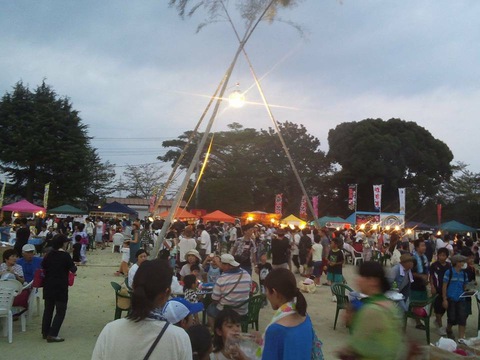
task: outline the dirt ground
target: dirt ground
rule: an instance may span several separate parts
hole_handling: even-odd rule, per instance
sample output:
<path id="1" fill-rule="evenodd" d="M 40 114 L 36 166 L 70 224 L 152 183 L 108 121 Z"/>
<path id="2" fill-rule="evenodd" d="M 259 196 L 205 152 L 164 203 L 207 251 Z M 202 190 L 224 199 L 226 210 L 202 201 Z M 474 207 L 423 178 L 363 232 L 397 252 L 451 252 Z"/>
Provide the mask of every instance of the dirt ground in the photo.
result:
<path id="1" fill-rule="evenodd" d="M 110 284 L 111 281 L 119 282 L 123 279 L 113 275 L 117 269 L 120 262 L 120 254 L 111 254 L 111 247 L 104 250 L 96 250 L 88 253 L 88 265 L 79 267 L 74 286 L 70 288 L 67 314 L 59 335 L 67 340 L 62 343 L 47 343 L 41 336 L 41 315 L 34 314 L 31 322 L 27 324 L 27 332 L 21 332 L 20 321 L 14 322 L 13 344 L 8 344 L 7 338 L 0 336 L 0 358 L 5 359 L 90 359 L 98 335 L 106 323 L 113 320 L 115 298 L 113 289 Z M 335 359 L 335 351 L 340 348 L 348 336 L 348 332 L 340 320 L 335 331 L 333 325 L 336 307 L 336 303 L 332 302 L 330 288 L 322 285 L 314 294 L 305 294 L 308 304 L 308 311 L 318 335 L 324 345 L 323 351 L 326 359 Z M 469 317 L 467 325 L 467 337 L 475 337 L 477 333 L 477 306 L 473 303 L 473 314 Z M 407 330 L 407 337 L 418 339 L 421 344 L 426 344 L 425 332 L 415 329 L 413 321 L 408 323 Z M 270 322 L 273 312 L 270 307 L 266 307 L 261 310 L 260 317 L 260 330 L 263 331 L 266 325 Z M 351 265 L 344 265 L 344 275 L 349 285 L 355 289 L 355 267 Z M 439 338 L 432 323 L 431 341 L 436 342 Z M 39 311 L 43 312 L 43 300 Z"/>

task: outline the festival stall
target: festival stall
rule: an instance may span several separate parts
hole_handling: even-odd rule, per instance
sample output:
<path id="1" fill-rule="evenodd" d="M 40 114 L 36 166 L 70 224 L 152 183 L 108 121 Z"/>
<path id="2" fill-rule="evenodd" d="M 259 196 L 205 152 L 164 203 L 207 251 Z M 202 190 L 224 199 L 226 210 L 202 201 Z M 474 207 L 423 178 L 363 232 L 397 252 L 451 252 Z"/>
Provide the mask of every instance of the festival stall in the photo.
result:
<path id="1" fill-rule="evenodd" d="M 348 223 L 352 224 L 358 228 L 374 229 L 381 228 L 387 231 L 392 230 L 399 230 L 405 228 L 405 215 L 400 213 L 372 212 L 366 212 L 358 211 L 351 214 L 345 221 Z"/>
<path id="2" fill-rule="evenodd" d="M 307 222 L 299 218 L 292 214 L 285 218 L 280 220 L 280 226 L 287 226 L 291 228 L 297 227 L 301 229 L 305 228 L 305 227 L 307 224 Z"/>
<path id="3" fill-rule="evenodd" d="M 191 223 L 195 222 L 198 218 L 199 217 L 194 214 L 190 213 L 190 212 L 183 208 L 178 208 L 175 213 L 173 219 L 174 219 L 186 222 Z M 158 214 L 158 217 L 165 219 L 168 215 L 170 211 L 165 211 Z"/>
<path id="4" fill-rule="evenodd" d="M 134 210 L 123 204 L 114 201 L 114 202 L 107 204 L 97 211 L 91 211 L 89 216 L 99 216 L 107 218 L 116 218 L 129 217 L 134 219 L 138 217 L 138 213 Z"/>
<path id="5" fill-rule="evenodd" d="M 251 211 L 247 212 L 243 212 L 241 218 L 243 223 L 259 223 L 267 225 L 273 224 L 277 224 L 279 221 L 281 217 L 281 215 L 279 214 L 263 212 L 264 211 Z"/>
<path id="6" fill-rule="evenodd" d="M 466 225 L 454 220 L 440 224 L 439 229 L 443 232 L 447 232 L 453 234 L 457 233 L 466 234 L 471 236 L 471 234 L 476 234 L 476 229 L 467 225 Z"/>
<path id="7" fill-rule="evenodd" d="M 202 217 L 204 222 L 215 221 L 229 223 L 234 223 L 235 219 L 234 217 L 227 214 L 219 210 L 215 211 L 207 214 Z"/>
<path id="8" fill-rule="evenodd" d="M 22 200 L 15 203 L 9 204 L 2 207 L 2 211 L 10 211 L 15 214 L 16 213 L 29 213 L 39 215 L 43 213 L 46 211 L 44 207 L 38 206 L 33 204 L 26 200 Z M 16 217 L 18 216 L 13 216 Z"/>
<path id="9" fill-rule="evenodd" d="M 73 217 L 74 221 L 82 222 L 83 223 L 87 214 L 89 214 L 85 211 L 77 208 L 71 205 L 66 204 L 61 206 L 54 208 L 48 210 L 48 214 L 52 214 L 56 216 L 58 218 L 62 218 Z"/>

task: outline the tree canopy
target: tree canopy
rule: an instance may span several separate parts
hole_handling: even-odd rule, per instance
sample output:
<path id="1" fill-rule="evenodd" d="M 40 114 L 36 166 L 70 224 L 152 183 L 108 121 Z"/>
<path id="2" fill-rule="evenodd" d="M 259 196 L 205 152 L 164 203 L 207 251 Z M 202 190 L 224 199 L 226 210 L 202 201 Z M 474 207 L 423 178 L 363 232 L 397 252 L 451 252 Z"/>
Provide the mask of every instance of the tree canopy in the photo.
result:
<path id="1" fill-rule="evenodd" d="M 199 206 L 211 210 L 220 209 L 235 214 L 248 210 L 254 210 L 273 211 L 275 193 L 283 193 L 286 201 L 286 207 L 285 211 L 298 212 L 301 195 L 301 191 L 290 167 L 277 135 L 273 129 L 262 130 L 258 131 L 250 128 L 243 128 L 239 123 L 229 125 L 230 130 L 213 134 L 214 138 L 211 153 L 208 159 L 208 165 L 199 186 Z M 319 148 L 320 144 L 319 140 L 308 133 L 306 127 L 289 122 L 280 123 L 280 129 L 307 189 L 315 192 L 323 176 L 330 170 L 324 154 Z M 163 161 L 176 161 L 180 154 L 190 133 L 185 133 L 176 139 L 163 142 L 163 147 L 173 147 L 165 155 L 158 158 Z M 184 157 L 181 166 L 185 168 L 192 161 L 194 149 Z M 198 141 L 194 141 L 192 148 L 196 147 Z M 197 140 L 202 134 L 198 134 Z"/>
<path id="2" fill-rule="evenodd" d="M 73 109 L 72 105 L 68 98 L 58 96 L 52 88 L 43 81 L 33 92 L 20 81 L 15 85 L 12 92 L 7 92 L 0 101 L 0 141 L 2 145 L 0 149 L 0 168 L 8 177 L 12 183 L 12 191 L 30 201 L 43 198 L 44 185 L 50 182 L 49 206 L 67 202 L 76 202 L 80 199 L 84 200 L 88 193 L 93 168 L 101 162 L 90 144 L 90 140 L 87 134 L 87 126 L 83 124 L 77 111 Z"/>
<path id="3" fill-rule="evenodd" d="M 381 119 L 366 119 L 359 122 L 342 123 L 330 131 L 328 137 L 329 147 L 328 158 L 333 162 L 339 165 L 340 169 L 334 176 L 336 180 L 343 187 L 338 189 L 342 199 L 346 199 L 346 184 L 353 183 L 358 184 L 358 209 L 368 210 L 373 208 L 372 184 L 383 184 L 382 199 L 382 211 L 398 211 L 398 188 L 407 188 L 407 209 L 413 206 L 417 209 L 428 200 L 436 196 L 441 184 L 449 180 L 452 173 L 452 166 L 453 154 L 445 143 L 433 137 L 429 131 L 413 122 L 396 119 L 385 121 Z"/>

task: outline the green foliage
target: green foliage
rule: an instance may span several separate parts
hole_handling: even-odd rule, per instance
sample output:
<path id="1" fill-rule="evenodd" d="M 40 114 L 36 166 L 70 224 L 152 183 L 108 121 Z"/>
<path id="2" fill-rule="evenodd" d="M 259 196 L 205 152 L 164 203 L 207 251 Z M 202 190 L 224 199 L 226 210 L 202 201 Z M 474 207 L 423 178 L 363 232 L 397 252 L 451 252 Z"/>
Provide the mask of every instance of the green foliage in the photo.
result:
<path id="1" fill-rule="evenodd" d="M 221 209 L 234 214 L 239 214 L 243 211 L 254 210 L 273 211 L 275 193 L 283 193 L 286 204 L 285 212 L 298 212 L 301 195 L 301 190 L 290 166 L 276 133 L 271 129 L 257 131 L 250 128 L 245 129 L 239 124 L 229 124 L 229 131 L 215 133 L 212 149 L 204 175 L 200 183 L 199 196 L 199 207 L 211 210 Z M 290 122 L 280 123 L 280 129 L 307 189 L 311 194 L 317 194 L 322 183 L 322 179 L 330 170 L 324 154 L 319 148 L 320 144 L 319 140 L 309 134 L 303 125 L 299 126 Z M 177 161 L 189 133 L 185 133 L 176 140 L 165 141 L 162 146 L 175 148 L 158 158 L 163 161 Z M 181 167 L 186 168 L 193 157 L 194 149 L 184 157 Z M 191 146 L 196 149 L 197 141 Z"/>
<path id="2" fill-rule="evenodd" d="M 480 173 L 474 173 L 468 170 L 466 164 L 458 163 L 454 168 L 454 173 L 450 181 L 444 184 L 440 192 L 438 200 L 443 204 L 443 209 L 444 219 L 455 220 L 459 219 L 463 222 L 471 226 L 478 226 L 480 223 Z"/>
<path id="3" fill-rule="evenodd" d="M 430 199 L 434 197 L 443 183 L 449 180 L 452 173 L 452 168 L 450 164 L 453 159 L 453 155 L 446 144 L 432 136 L 430 132 L 413 122 L 408 122 L 398 119 L 391 119 L 387 121 L 380 119 L 367 119 L 359 122 L 343 123 L 329 131 L 328 139 L 329 145 L 328 158 L 341 167 L 335 176 L 336 182 L 342 187 L 337 189 L 341 199 L 346 199 L 346 185 L 350 183 L 358 183 L 358 210 L 369 210 L 373 208 L 372 191 L 372 184 L 383 184 L 382 205 L 382 211 L 398 211 L 398 187 L 407 187 L 407 208 L 413 213 Z"/>
<path id="4" fill-rule="evenodd" d="M 82 199 L 88 194 L 92 166 L 100 162 L 90 145 L 86 126 L 82 123 L 77 111 L 73 109 L 69 100 L 58 96 L 50 86 L 43 82 L 32 92 L 20 82 L 14 86 L 13 91 L 4 95 L 0 102 L 0 141 L 2 145 L 0 149 L 0 169 L 8 175 L 9 179 L 13 182 L 12 189 L 15 193 L 30 200 L 43 198 L 44 185 L 50 182 L 49 207 Z"/>

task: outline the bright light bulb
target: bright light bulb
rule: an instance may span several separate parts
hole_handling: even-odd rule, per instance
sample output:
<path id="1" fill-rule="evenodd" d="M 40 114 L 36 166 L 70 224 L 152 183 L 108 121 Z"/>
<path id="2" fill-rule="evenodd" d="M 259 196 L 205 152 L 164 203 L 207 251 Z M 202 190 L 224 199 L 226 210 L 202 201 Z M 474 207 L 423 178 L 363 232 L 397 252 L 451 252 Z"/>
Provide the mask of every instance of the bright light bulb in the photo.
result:
<path id="1" fill-rule="evenodd" d="M 229 96 L 229 105 L 234 108 L 240 108 L 244 106 L 245 102 L 245 95 L 239 90 L 234 90 Z"/>
<path id="2" fill-rule="evenodd" d="M 251 222 L 252 220 L 253 222 L 253 216 L 252 218 L 251 216 L 246 219 Z"/>
<path id="3" fill-rule="evenodd" d="M 397 231 L 401 230 L 400 229 L 400 228 L 397 224 L 394 229 Z"/>
<path id="4" fill-rule="evenodd" d="M 391 228 L 388 224 L 385 228 L 388 232 Z"/>
<path id="5" fill-rule="evenodd" d="M 360 227 L 361 230 L 364 230 L 365 228 L 365 224 L 361 224 Z"/>

